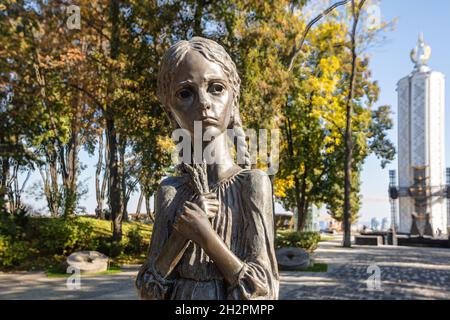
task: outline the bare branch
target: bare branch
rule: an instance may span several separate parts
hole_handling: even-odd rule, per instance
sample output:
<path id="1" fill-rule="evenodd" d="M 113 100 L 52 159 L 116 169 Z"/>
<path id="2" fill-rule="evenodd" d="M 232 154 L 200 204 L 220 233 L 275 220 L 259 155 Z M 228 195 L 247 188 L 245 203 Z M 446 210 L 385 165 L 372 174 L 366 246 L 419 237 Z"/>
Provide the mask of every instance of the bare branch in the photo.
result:
<path id="1" fill-rule="evenodd" d="M 336 3 L 329 7 L 316 17 L 308 23 L 303 33 L 300 41 L 298 47 L 294 45 L 291 56 L 288 68 L 288 71 L 291 71 L 293 67 L 295 61 L 301 51 L 306 38 L 309 32 L 313 25 L 329 14 L 337 8 L 341 6 L 345 5 L 351 1 L 349 0 L 344 0 Z"/>

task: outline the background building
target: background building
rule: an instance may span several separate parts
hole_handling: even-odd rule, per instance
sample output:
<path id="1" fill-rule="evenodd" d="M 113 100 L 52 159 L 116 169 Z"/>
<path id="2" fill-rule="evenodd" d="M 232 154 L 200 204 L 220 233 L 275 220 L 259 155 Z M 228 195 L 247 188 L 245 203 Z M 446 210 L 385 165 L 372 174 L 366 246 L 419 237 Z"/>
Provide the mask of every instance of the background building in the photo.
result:
<path id="1" fill-rule="evenodd" d="M 425 42 L 421 33 L 418 45 L 411 51 L 411 60 L 415 63 L 414 72 L 398 81 L 398 166 L 399 184 L 398 188 L 399 210 L 398 232 L 432 236 L 441 233 L 447 233 L 447 217 L 445 187 L 446 183 L 445 178 L 445 75 L 430 69 L 427 64 L 431 54 L 431 49 Z"/>

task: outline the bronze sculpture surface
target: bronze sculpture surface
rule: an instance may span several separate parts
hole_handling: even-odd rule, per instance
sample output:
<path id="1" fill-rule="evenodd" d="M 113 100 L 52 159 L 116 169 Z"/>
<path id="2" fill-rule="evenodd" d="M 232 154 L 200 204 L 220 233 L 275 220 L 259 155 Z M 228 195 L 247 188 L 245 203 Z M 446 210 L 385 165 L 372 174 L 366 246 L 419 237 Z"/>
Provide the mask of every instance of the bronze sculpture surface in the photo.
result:
<path id="1" fill-rule="evenodd" d="M 190 41 L 180 41 L 170 48 L 162 59 L 158 82 L 158 96 L 175 128 L 185 129 L 195 142 L 194 122 L 198 121 L 202 126 L 202 135 L 213 137 L 210 141 L 202 141 L 201 148 L 213 147 L 214 159 L 220 160 L 210 163 L 180 164 L 181 174 L 163 180 L 156 195 L 155 222 L 147 259 L 141 268 L 136 279 L 136 284 L 140 297 L 146 299 L 278 299 L 279 278 L 274 248 L 273 215 L 271 182 L 267 174 L 260 170 L 250 169 L 250 160 L 239 112 L 239 92 L 240 80 L 234 63 L 224 49 L 214 41 L 194 36 Z M 236 151 L 244 156 L 240 166 L 235 163 L 227 145 L 227 129 L 231 129 L 237 138 Z"/>

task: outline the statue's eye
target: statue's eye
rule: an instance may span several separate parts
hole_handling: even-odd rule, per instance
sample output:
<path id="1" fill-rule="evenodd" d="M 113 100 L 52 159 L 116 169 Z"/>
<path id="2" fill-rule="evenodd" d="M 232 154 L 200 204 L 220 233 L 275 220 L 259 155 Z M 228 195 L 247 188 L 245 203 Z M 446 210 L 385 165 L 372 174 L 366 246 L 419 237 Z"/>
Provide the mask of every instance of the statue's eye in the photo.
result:
<path id="1" fill-rule="evenodd" d="M 178 91 L 177 96 L 182 99 L 187 99 L 191 97 L 192 95 L 192 94 L 191 90 L 187 89 L 180 89 L 182 90 Z"/>
<path id="2" fill-rule="evenodd" d="M 222 84 L 218 83 L 214 83 L 210 86 L 209 91 L 212 93 L 219 94 L 224 92 L 225 88 Z"/>

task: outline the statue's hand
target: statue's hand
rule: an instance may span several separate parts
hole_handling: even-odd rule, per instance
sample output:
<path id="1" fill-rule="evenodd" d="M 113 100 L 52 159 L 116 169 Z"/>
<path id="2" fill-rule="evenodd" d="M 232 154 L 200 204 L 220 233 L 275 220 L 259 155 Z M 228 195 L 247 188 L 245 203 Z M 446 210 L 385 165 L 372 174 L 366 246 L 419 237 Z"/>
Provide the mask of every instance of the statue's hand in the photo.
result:
<path id="1" fill-rule="evenodd" d="M 207 215 L 203 209 L 197 204 L 192 202 L 186 201 L 184 206 L 182 214 L 178 217 L 172 227 L 176 230 L 187 239 L 191 240 L 203 247 L 212 236 L 214 236 L 215 232 L 211 225 Z"/>
<path id="2" fill-rule="evenodd" d="M 219 210 L 220 204 L 216 197 L 215 193 L 207 193 L 202 195 L 201 195 L 196 198 L 195 201 L 199 206 L 206 214 L 208 218 L 212 218 L 216 216 Z"/>

